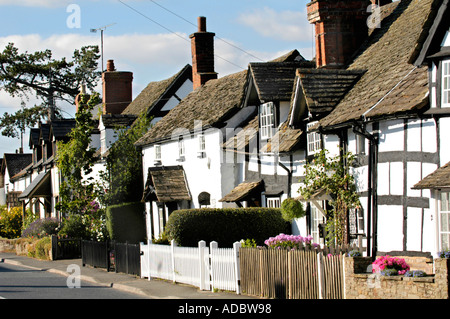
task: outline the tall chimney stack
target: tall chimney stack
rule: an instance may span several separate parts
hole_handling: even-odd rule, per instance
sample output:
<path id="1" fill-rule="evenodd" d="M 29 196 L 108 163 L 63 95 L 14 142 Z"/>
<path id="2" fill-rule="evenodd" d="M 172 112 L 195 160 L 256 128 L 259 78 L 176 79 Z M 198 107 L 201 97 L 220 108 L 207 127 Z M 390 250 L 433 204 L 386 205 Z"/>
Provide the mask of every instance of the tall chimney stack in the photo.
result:
<path id="1" fill-rule="evenodd" d="M 114 60 L 107 60 L 107 70 L 102 74 L 103 86 L 103 114 L 121 114 L 126 107 L 132 102 L 132 87 L 133 73 L 124 71 L 115 71 Z"/>
<path id="2" fill-rule="evenodd" d="M 214 39 L 215 33 L 207 32 L 206 27 L 206 17 L 198 17 L 198 32 L 194 33 L 190 35 L 191 41 L 192 58 L 193 86 L 194 90 L 200 87 L 208 81 L 212 79 L 217 79 L 217 74 L 214 70 Z"/>
<path id="3" fill-rule="evenodd" d="M 370 14 L 367 9 L 371 6 L 374 0 L 349 0 L 345 1 L 327 0 L 314 0 L 307 4 L 307 11 L 308 21 L 315 26 L 316 64 L 318 68 L 344 68 L 351 57 L 367 37 L 368 33 L 367 19 Z"/>

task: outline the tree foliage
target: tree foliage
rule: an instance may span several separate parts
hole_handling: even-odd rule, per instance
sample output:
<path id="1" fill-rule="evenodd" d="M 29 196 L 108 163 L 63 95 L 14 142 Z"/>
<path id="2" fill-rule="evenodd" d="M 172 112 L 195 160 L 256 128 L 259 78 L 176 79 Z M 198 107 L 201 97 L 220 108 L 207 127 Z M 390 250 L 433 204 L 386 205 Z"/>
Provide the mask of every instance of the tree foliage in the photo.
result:
<path id="1" fill-rule="evenodd" d="M 304 185 L 299 189 L 300 193 L 305 199 L 309 199 L 314 194 L 319 191 L 324 191 L 332 197 L 328 204 L 333 208 L 327 214 L 327 223 L 328 243 L 343 244 L 347 243 L 348 235 L 347 222 L 349 209 L 355 208 L 360 206 L 359 197 L 356 191 L 356 187 L 354 177 L 350 173 L 350 166 L 356 157 L 350 152 L 332 157 L 328 156 L 328 151 L 323 150 L 317 154 L 311 162 L 305 165 L 305 174 Z"/>
<path id="2" fill-rule="evenodd" d="M 69 134 L 70 139 L 67 143 L 58 142 L 57 150 L 56 162 L 63 178 L 60 187 L 60 201 L 57 208 L 60 209 L 66 214 L 82 214 L 97 197 L 97 185 L 93 178 L 85 178 L 92 172 L 92 168 L 95 161 L 94 153 L 95 149 L 90 148 L 91 139 L 91 135 L 96 123 L 92 115 L 92 110 L 100 101 L 98 94 L 94 93 L 87 102 L 87 98 L 84 94 L 75 117 L 76 125 Z"/>
<path id="3" fill-rule="evenodd" d="M 113 205 L 126 202 L 136 202 L 141 200 L 143 189 L 143 180 L 141 152 L 135 148 L 134 143 L 148 131 L 151 119 L 143 112 L 136 120 L 130 128 L 119 127 L 115 130 L 119 137 L 110 148 L 108 156 L 106 160 L 106 171 L 102 173 L 102 178 L 104 182 L 104 189 L 108 190 L 103 195 L 103 202 L 107 205 Z"/>
<path id="4" fill-rule="evenodd" d="M 100 72 L 94 71 L 97 67 L 97 60 L 100 58 L 98 46 L 88 46 L 77 49 L 74 52 L 72 61 L 67 61 L 65 57 L 59 59 L 54 59 L 51 50 L 37 51 L 33 53 L 20 53 L 13 43 L 9 43 L 0 54 L 0 89 L 2 89 L 14 97 L 27 97 L 30 92 L 34 92 L 38 98 L 42 98 L 44 102 L 48 102 L 49 96 L 59 98 L 73 103 L 81 85 L 86 85 L 88 89 L 94 89 L 99 77 Z"/>

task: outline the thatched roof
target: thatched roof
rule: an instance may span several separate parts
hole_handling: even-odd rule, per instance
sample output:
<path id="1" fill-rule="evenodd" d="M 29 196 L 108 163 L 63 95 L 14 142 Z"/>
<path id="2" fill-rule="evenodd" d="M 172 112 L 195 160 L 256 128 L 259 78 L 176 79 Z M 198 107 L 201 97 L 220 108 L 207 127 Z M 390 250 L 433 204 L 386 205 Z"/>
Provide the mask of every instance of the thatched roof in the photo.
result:
<path id="1" fill-rule="evenodd" d="M 428 105 L 428 71 L 426 67 L 416 68 L 410 63 L 411 56 L 416 53 L 424 38 L 424 34 L 429 27 L 429 20 L 433 18 L 433 12 L 436 8 L 433 4 L 434 0 L 402 0 L 388 17 L 381 22 L 381 28 L 375 30 L 360 50 L 353 62 L 347 70 L 368 70 L 346 95 L 331 113 L 320 121 L 320 126 L 326 128 L 344 124 L 364 117 L 368 119 L 408 112 L 417 112 Z"/>

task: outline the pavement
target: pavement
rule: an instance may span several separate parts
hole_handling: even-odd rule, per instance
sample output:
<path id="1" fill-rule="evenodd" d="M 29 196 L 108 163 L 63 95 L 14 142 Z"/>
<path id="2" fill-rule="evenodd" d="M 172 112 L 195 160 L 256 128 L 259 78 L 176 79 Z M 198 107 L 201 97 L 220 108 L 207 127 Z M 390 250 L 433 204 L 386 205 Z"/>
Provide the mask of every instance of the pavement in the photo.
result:
<path id="1" fill-rule="evenodd" d="M 140 295 L 152 299 L 251 299 L 255 300 L 260 298 L 237 294 L 235 292 L 221 291 L 216 292 L 210 291 L 204 291 L 192 286 L 159 279 L 155 279 L 141 278 L 137 276 L 113 272 L 109 272 L 104 269 L 87 266 L 82 266 L 81 259 L 76 259 L 49 261 L 21 256 L 11 253 L 0 252 L 0 261 L 9 264 L 13 264 L 34 269 L 53 273 L 68 277 L 74 273 L 71 267 L 68 271 L 69 265 L 77 265 L 80 270 L 80 280 L 89 282 Z"/>

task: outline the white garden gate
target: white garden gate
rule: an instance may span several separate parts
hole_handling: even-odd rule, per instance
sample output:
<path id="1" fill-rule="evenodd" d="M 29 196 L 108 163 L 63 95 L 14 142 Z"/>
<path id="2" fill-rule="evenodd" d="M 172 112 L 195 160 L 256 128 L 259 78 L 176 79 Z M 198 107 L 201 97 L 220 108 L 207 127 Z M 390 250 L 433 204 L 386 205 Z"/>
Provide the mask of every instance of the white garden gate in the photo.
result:
<path id="1" fill-rule="evenodd" d="M 239 287 L 239 242 L 234 243 L 233 248 L 218 248 L 217 242 L 211 242 L 209 248 L 204 241 L 200 241 L 197 247 L 178 247 L 173 240 L 170 245 L 158 245 L 148 242 L 147 244 L 141 243 L 141 277 L 150 279 L 153 278 L 158 278 L 191 285 L 198 287 L 202 290 L 210 290 L 217 289 L 240 292 Z"/>

